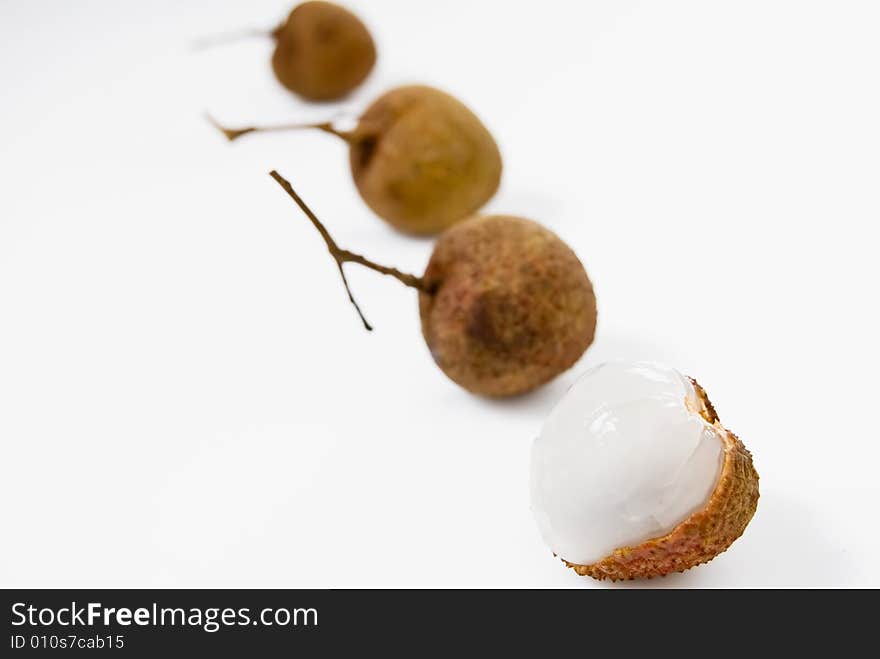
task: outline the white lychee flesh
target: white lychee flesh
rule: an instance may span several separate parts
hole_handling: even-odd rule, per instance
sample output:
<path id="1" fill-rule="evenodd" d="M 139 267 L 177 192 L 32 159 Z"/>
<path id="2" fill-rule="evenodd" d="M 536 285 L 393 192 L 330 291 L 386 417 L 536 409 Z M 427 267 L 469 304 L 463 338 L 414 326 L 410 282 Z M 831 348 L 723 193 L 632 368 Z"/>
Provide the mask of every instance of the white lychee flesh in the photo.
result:
<path id="1" fill-rule="evenodd" d="M 533 446 L 531 464 L 531 503 L 541 534 L 554 553 L 572 564 L 591 565 L 619 549 L 664 536 L 691 515 L 705 507 L 718 482 L 723 462 L 723 443 L 716 429 L 699 414 L 702 405 L 690 380 L 673 369 L 651 363 L 610 363 L 594 368 L 582 376 L 554 409 Z"/>

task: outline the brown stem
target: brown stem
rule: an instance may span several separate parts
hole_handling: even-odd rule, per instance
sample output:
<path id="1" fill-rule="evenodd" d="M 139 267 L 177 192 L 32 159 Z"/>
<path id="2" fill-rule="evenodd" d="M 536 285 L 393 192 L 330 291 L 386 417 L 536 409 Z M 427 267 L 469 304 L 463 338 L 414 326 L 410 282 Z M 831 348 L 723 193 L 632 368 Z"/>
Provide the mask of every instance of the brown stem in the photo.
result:
<path id="1" fill-rule="evenodd" d="M 191 49 L 194 51 L 199 51 L 236 42 L 255 37 L 268 37 L 277 38 L 277 30 L 270 30 L 254 28 L 199 38 L 192 43 Z"/>
<path id="2" fill-rule="evenodd" d="M 395 268 L 391 268 L 377 264 L 358 254 L 342 249 L 338 246 L 322 223 L 295 191 L 289 182 L 280 175 L 277 171 L 273 170 L 270 175 L 287 193 L 297 204 L 302 211 L 310 220 L 324 240 L 331 255 L 336 262 L 350 301 L 356 310 L 365 327 L 369 332 L 373 329 L 364 316 L 349 287 L 343 268 L 343 263 L 355 263 L 385 275 L 393 277 L 405 285 L 425 293 L 431 292 L 424 279 L 400 271 Z"/>
<path id="3" fill-rule="evenodd" d="M 230 128 L 221 124 L 210 114 L 206 113 L 205 117 L 211 124 L 224 134 L 229 141 L 233 141 L 247 134 L 259 132 L 276 132 L 296 130 L 315 129 L 334 135 L 348 142 L 353 139 L 353 134 L 348 131 L 344 131 L 336 129 L 331 122 L 324 122 L 309 124 L 297 123 L 299 124 L 287 124 L 263 126 L 252 126 L 237 128 Z"/>

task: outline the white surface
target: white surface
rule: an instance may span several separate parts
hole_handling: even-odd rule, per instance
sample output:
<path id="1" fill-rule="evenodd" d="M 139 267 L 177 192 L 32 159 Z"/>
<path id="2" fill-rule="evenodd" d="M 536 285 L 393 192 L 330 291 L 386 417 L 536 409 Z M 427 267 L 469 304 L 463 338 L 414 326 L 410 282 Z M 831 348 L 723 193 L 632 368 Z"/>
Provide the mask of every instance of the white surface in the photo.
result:
<path id="1" fill-rule="evenodd" d="M 666 535 L 695 512 L 705 509 L 716 487 L 723 462 L 723 442 L 716 428 L 699 415 L 704 404 L 687 378 L 668 366 L 642 362 L 611 362 L 589 369 L 571 388 L 552 411 L 532 447 L 530 471 L 531 507 L 542 535 L 553 553 L 572 563 L 588 566 L 612 554 L 616 549 L 635 546 Z"/>
<path id="2" fill-rule="evenodd" d="M 522 401 L 486 402 L 455 388 L 432 363 L 420 335 L 415 294 L 384 278 L 350 267 L 351 282 L 377 332 L 366 334 L 351 309 L 321 240 L 265 172 L 274 167 L 289 177 L 344 245 L 413 272 L 425 267 L 432 244 L 400 237 L 371 215 L 353 191 L 342 144 L 323 134 L 278 135 L 226 145 L 200 116 L 207 109 L 226 121 L 312 119 L 337 112 L 300 103 L 277 86 L 268 66 L 271 43 L 257 40 L 195 55 L 186 49 L 193 38 L 243 27 L 273 25 L 288 9 L 286 2 L 5 2 L 0 22 L 0 182 L 0 511 L 3 533 L 0 583 L 7 585 L 520 586 L 602 587 L 563 568 L 545 548 L 528 507 L 528 450 L 547 413 L 580 372 L 609 359 L 651 359 L 671 364 L 704 384 L 725 425 L 745 439 L 761 475 L 761 502 L 747 534 L 712 564 L 649 586 L 878 586 L 880 444 L 875 422 L 879 329 L 877 311 L 880 150 L 880 7 L 875 1 L 488 2 L 351 1 L 377 33 L 382 61 L 368 85 L 345 106 L 354 112 L 392 83 L 429 82 L 453 91 L 486 119 L 507 157 L 503 187 L 487 209 L 529 216 L 556 230 L 581 256 L 596 286 L 600 315 L 596 345 L 570 374 Z"/>

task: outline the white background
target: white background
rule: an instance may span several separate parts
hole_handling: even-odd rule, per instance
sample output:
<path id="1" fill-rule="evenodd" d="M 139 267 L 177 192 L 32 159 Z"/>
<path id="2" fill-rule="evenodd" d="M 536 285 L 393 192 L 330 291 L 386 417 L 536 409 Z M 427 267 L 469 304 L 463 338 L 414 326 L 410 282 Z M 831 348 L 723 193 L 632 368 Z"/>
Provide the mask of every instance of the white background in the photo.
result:
<path id="1" fill-rule="evenodd" d="M 528 449 L 545 416 L 579 372 L 608 359 L 652 359 L 669 363 L 703 382 L 725 422 L 752 450 L 762 480 L 760 508 L 742 539 L 712 564 L 649 586 L 880 586 L 877 569 L 880 438 L 875 420 L 878 375 L 877 224 L 880 219 L 880 9 L 877 2 L 778 0 L 640 2 L 348 0 L 375 32 L 382 60 L 367 85 L 342 107 L 353 116 L 383 90 L 405 81 L 436 84 L 458 95 L 483 117 L 503 148 L 506 168 L 502 189 L 486 210 L 530 216 L 555 230 L 579 253 L 595 284 L 601 313 L 597 341 L 576 369 L 534 395 L 504 403 L 476 399 L 450 383 L 433 364 L 421 339 L 414 293 L 373 273 L 349 268 L 352 285 L 377 331 L 367 335 L 348 304 L 321 240 L 266 173 L 276 167 L 290 179 L 345 246 L 418 274 L 433 245 L 396 234 L 367 210 L 350 183 L 345 145 L 324 134 L 262 135 L 229 146 L 201 117 L 208 109 L 227 122 L 311 120 L 336 115 L 338 108 L 304 104 L 280 88 L 267 65 L 272 43 L 261 38 L 194 54 L 192 39 L 241 28 L 274 26 L 290 7 L 284 2 L 5 2 L 0 3 L 0 478 L 0 584 L 107 586 L 599 586 L 564 569 L 541 543 L 528 507 Z"/>

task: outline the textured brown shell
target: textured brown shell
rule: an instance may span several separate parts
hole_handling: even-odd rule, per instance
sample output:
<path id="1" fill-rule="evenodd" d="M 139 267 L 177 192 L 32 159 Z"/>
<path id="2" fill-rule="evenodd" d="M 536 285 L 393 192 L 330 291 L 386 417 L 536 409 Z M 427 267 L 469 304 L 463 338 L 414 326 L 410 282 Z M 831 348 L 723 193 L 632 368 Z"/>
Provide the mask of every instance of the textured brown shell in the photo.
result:
<path id="1" fill-rule="evenodd" d="M 439 90 L 424 86 L 406 86 L 393 89 L 380 97 L 365 112 L 351 138 L 350 163 L 353 178 L 362 198 L 375 213 L 401 231 L 418 235 L 436 234 L 477 212 L 497 191 L 501 179 L 502 159 L 495 140 L 476 115 L 458 100 Z"/>
<path id="2" fill-rule="evenodd" d="M 684 571 L 711 560 L 726 550 L 744 531 L 755 512 L 759 496 L 758 475 L 753 465 L 751 454 L 734 434 L 723 428 L 704 390 L 692 380 L 703 406 L 699 413 L 718 430 L 724 444 L 724 462 L 718 483 L 705 509 L 692 515 L 664 537 L 650 540 L 638 546 L 619 549 L 597 563 L 587 566 L 565 563 L 582 576 L 589 576 L 599 580 L 610 579 L 614 581 L 657 577 Z"/>
<path id="3" fill-rule="evenodd" d="M 574 252 L 553 233 L 535 222 L 510 216 L 474 217 L 446 231 L 439 240 L 423 278 L 432 292 L 419 294 L 423 335 L 436 363 L 452 380 L 473 393 L 491 397 L 515 396 L 537 388 L 571 367 L 592 343 L 596 325 L 596 302 L 591 282 Z"/>
<path id="4" fill-rule="evenodd" d="M 376 48 L 369 31 L 356 16 L 344 8 L 328 2 L 310 1 L 296 6 L 284 24 L 275 32 L 276 47 L 272 57 L 272 67 L 277 78 L 286 88 L 309 100 L 326 101 L 342 98 L 359 86 L 370 73 L 376 63 Z"/>

